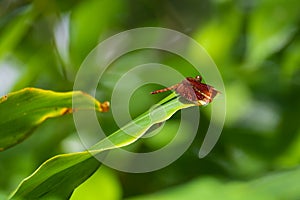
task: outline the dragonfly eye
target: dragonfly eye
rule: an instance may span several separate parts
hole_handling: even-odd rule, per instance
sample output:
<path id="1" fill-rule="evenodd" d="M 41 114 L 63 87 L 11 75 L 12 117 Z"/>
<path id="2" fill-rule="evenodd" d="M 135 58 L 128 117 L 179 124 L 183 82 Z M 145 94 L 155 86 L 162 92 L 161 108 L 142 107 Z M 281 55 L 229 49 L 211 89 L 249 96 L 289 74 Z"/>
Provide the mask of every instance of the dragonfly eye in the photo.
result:
<path id="1" fill-rule="evenodd" d="M 203 81 L 202 80 L 202 77 L 199 75 L 198 75 L 194 78 L 199 82 Z"/>

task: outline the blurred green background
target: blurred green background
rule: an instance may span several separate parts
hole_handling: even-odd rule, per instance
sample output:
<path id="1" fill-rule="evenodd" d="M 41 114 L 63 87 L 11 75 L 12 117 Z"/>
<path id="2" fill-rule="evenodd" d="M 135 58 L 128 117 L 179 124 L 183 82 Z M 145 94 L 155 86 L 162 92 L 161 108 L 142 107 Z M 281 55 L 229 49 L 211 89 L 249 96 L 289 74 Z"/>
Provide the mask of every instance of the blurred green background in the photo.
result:
<path id="1" fill-rule="evenodd" d="M 147 195 L 159 192 L 164 195 L 161 199 L 171 199 L 184 197 L 188 199 L 247 199 L 300 199 L 299 173 L 300 153 L 300 126 L 299 122 L 300 102 L 300 4 L 298 0 L 264 0 L 260 1 L 236 0 L 173 1 L 167 0 L 155 1 L 113 0 L 60 1 L 56 0 L 32 1 L 26 0 L 22 1 L 0 0 L 0 95 L 26 87 L 36 87 L 58 91 L 72 91 L 76 73 L 87 54 L 101 41 L 115 34 L 132 28 L 153 26 L 174 29 L 192 37 L 206 49 L 217 65 L 224 81 L 227 100 L 227 113 L 225 125 L 220 139 L 211 153 L 203 159 L 198 159 L 198 152 L 209 122 L 209 109 L 201 109 L 201 124 L 196 138 L 193 143 L 180 159 L 163 169 L 153 172 L 141 174 L 124 173 L 102 166 L 94 176 L 76 190 L 72 199 L 119 199 L 139 196 L 139 199 L 145 199 Z M 65 116 L 58 119 L 52 119 L 43 124 L 29 139 L 17 146 L 0 153 L 0 196 L 6 196 L 27 176 L 45 160 L 60 153 L 82 150 L 71 116 Z M 195 76 L 194 71 L 188 67 L 188 63 L 178 56 L 161 51 L 146 50 L 133 52 L 122 57 L 109 68 L 105 80 L 100 81 L 96 97 L 101 101 L 110 100 L 113 87 L 122 74 L 133 66 L 154 61 L 179 69 L 187 76 Z M 131 147 L 132 151 L 142 152 L 155 150 L 168 143 L 176 131 L 180 117 L 178 112 L 166 125 L 159 135 L 151 139 L 142 139 Z M 149 91 L 157 89 L 158 85 L 147 85 L 138 89 L 133 95 L 129 104 L 132 118 L 145 111 L 161 99 L 162 95 L 149 97 Z M 111 113 L 101 113 L 98 118 L 108 134 L 118 129 Z M 275 184 L 269 187 L 264 187 L 265 182 Z M 185 129 L 189 130 L 188 121 Z"/>

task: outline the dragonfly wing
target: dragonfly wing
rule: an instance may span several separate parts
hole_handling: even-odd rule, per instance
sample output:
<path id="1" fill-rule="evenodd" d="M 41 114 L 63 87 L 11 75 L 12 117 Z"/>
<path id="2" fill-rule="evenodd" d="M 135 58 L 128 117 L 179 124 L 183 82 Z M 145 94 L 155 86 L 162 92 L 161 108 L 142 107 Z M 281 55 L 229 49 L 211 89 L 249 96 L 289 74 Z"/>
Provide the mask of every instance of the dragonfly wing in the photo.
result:
<path id="1" fill-rule="evenodd" d="M 193 90 L 194 89 L 198 99 L 198 102 L 201 104 L 207 104 L 211 102 L 216 95 L 217 95 L 218 91 L 213 88 L 213 87 L 203 83 L 199 83 L 197 86 L 193 86 Z"/>
<path id="2" fill-rule="evenodd" d="M 189 81 L 185 80 L 183 80 L 180 85 L 176 88 L 176 92 L 181 96 L 188 100 L 189 101 L 193 102 L 197 101 L 197 96 L 194 90 L 192 85 L 191 85 Z"/>

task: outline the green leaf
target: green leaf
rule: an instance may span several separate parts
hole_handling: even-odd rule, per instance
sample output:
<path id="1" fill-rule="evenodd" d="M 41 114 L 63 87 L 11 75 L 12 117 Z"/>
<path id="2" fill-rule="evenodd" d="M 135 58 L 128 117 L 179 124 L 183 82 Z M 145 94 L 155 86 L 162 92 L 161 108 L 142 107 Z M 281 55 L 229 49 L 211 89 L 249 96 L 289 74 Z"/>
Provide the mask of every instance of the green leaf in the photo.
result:
<path id="1" fill-rule="evenodd" d="M 60 93 L 56 92 L 33 88 L 26 88 L 19 91 L 11 93 L 0 98 L 0 139 L 0 151 L 8 148 L 19 143 L 28 137 L 32 133 L 34 129 L 48 118 L 59 117 L 77 110 L 95 109 L 102 112 L 106 107 L 107 103 L 102 104 L 90 96 L 80 91 Z M 72 96 L 76 102 L 78 107 L 72 109 Z"/>
<path id="2" fill-rule="evenodd" d="M 189 103 L 189 104 L 181 102 L 178 97 L 151 110 L 143 114 L 111 135 L 105 138 L 93 146 L 88 151 L 76 153 L 59 155 L 50 159 L 43 164 L 30 176 L 23 181 L 16 190 L 11 197 L 11 199 L 19 198 L 24 199 L 36 199 L 53 197 L 65 199 L 69 197 L 78 184 L 82 183 L 86 178 L 92 174 L 99 165 L 99 162 L 96 162 L 93 156 L 110 149 L 113 149 L 129 145 L 137 140 L 153 125 L 157 123 L 162 122 L 168 119 L 176 112 L 181 109 L 187 108 L 196 105 Z M 162 103 L 174 96 L 174 94 L 171 94 L 159 103 Z M 86 172 L 83 177 L 82 172 Z"/>
<path id="3" fill-rule="evenodd" d="M 209 53 L 217 64 L 221 64 L 224 65 L 224 62 L 231 58 L 233 48 L 238 48 L 235 46 L 235 42 L 238 38 L 242 24 L 242 20 L 243 18 L 240 12 L 235 5 L 227 8 L 228 11 L 224 13 L 220 13 L 213 18 L 203 26 L 199 27 L 199 29 L 196 33 L 194 37 Z"/>
<path id="4" fill-rule="evenodd" d="M 108 168 L 103 165 L 102 165 L 89 179 L 82 184 L 76 188 L 72 195 L 70 200 L 94 199 L 96 198 L 94 197 L 101 197 L 101 199 L 117 200 L 121 199 L 122 195 L 122 188 L 117 175 L 114 171 L 114 170 Z M 98 189 L 101 188 L 101 190 Z"/>
<path id="5" fill-rule="evenodd" d="M 260 1 L 251 14 L 250 18 L 249 27 L 249 36 L 246 62 L 246 66 L 255 68 L 259 66 L 267 57 L 284 47 L 291 39 L 298 30 L 298 26 L 297 24 L 299 20 L 298 1 L 296 0 L 267 0 L 265 1 Z"/>
<path id="6" fill-rule="evenodd" d="M 66 199 L 70 197 L 74 189 L 83 182 L 89 177 L 97 170 L 100 165 L 98 161 L 87 152 L 83 152 L 79 153 L 58 155 L 48 160 L 44 163 L 31 175 L 25 179 L 24 179 L 11 199 L 43 199 L 47 198 Z"/>
<path id="7" fill-rule="evenodd" d="M 73 61 L 79 66 L 79 65 L 90 51 L 98 44 L 100 38 L 105 35 L 106 31 L 110 30 L 108 27 L 118 21 L 118 18 L 123 8 L 122 6 L 124 2 L 119 0 L 114 1 L 106 0 L 99 1 L 95 0 L 90 1 L 82 1 L 73 11 L 71 15 L 71 19 L 70 23 L 72 28 L 70 34 L 70 40 L 71 56 Z M 106 8 L 102 9 L 100 13 L 99 8 Z M 89 24 L 89 26 L 86 25 Z"/>
<path id="8" fill-rule="evenodd" d="M 13 50 L 16 45 L 17 45 L 27 32 L 31 24 L 32 23 L 28 23 L 33 21 L 37 14 L 37 13 L 33 12 L 33 11 L 32 7 L 28 6 L 17 16 L 12 20 L 9 23 L 4 29 L 4 30 L 0 36 L 0 57 L 1 59 L 4 55 Z"/>
<path id="9" fill-rule="evenodd" d="M 217 200 L 221 199 L 226 200 L 241 200 L 239 199 L 248 200 L 257 199 L 262 200 L 285 199 L 299 199 L 300 195 L 300 189 L 299 185 L 295 184 L 299 181 L 300 175 L 300 168 L 296 168 L 296 169 L 288 171 L 274 173 L 263 177 L 246 182 L 230 181 L 224 181 L 216 178 L 210 177 L 202 177 L 184 185 L 175 187 L 155 194 L 148 195 L 132 198 L 129 200 L 139 200 L 141 199 L 146 200 L 151 199 L 161 200 L 194 199 L 208 199 Z"/>

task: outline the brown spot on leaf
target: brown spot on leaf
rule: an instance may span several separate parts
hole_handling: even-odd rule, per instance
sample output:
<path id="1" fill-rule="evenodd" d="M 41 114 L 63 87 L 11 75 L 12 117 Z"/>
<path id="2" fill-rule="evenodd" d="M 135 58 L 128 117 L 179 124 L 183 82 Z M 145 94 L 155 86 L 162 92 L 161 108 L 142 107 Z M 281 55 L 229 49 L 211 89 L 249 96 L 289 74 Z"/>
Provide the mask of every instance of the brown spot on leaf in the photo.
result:
<path id="1" fill-rule="evenodd" d="M 106 102 L 100 103 L 100 112 L 108 112 L 109 111 L 110 103 L 108 101 L 104 101 Z"/>
<path id="2" fill-rule="evenodd" d="M 73 113 L 73 109 L 71 108 L 63 108 L 62 111 L 62 115 L 64 115 Z"/>
<path id="3" fill-rule="evenodd" d="M 1 103 L 7 100 L 8 99 L 8 95 L 4 95 L 4 96 L 0 98 L 0 103 Z"/>

